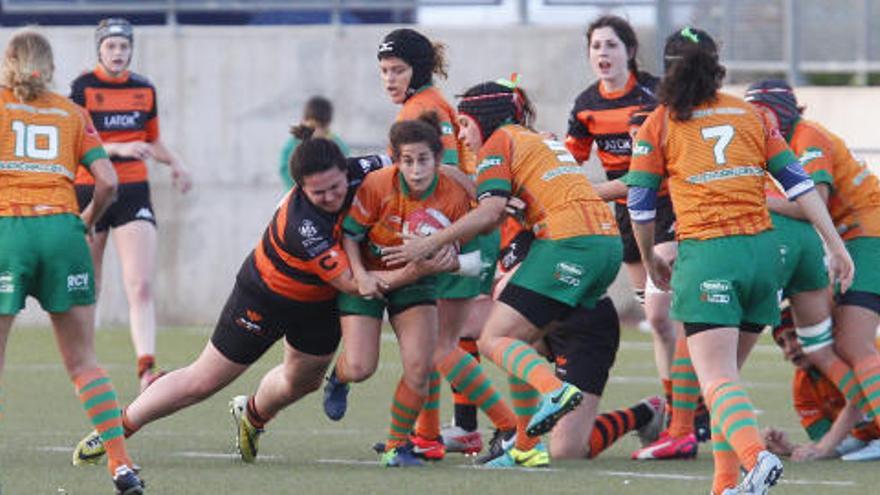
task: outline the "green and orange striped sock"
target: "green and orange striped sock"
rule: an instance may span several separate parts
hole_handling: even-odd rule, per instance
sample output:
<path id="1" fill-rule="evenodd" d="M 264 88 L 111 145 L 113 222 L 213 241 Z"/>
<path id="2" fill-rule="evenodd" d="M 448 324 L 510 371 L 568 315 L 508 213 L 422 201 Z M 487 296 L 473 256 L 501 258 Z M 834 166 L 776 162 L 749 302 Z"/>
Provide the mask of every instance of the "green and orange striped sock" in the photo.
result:
<path id="1" fill-rule="evenodd" d="M 684 437 L 694 432 L 694 419 L 700 395 L 699 382 L 691 361 L 685 338 L 681 338 L 677 340 L 674 358 L 670 372 L 672 384 L 671 419 L 669 427 L 669 435 L 676 438 Z"/>
<path id="2" fill-rule="evenodd" d="M 861 388 L 851 367 L 838 357 L 833 355 L 830 365 L 821 371 L 828 379 L 832 381 L 840 392 L 845 396 L 847 400 L 856 403 L 859 408 L 867 414 L 871 412 L 867 400 L 862 393 Z"/>
<path id="3" fill-rule="evenodd" d="M 411 389 L 405 382 L 402 377 L 399 382 L 392 401 L 390 415 L 391 419 L 388 440 L 386 443 L 386 452 L 405 444 L 427 396 L 419 394 Z"/>
<path id="4" fill-rule="evenodd" d="M 880 355 L 875 353 L 854 363 L 853 371 L 861 388 L 865 400 L 860 406 L 865 410 L 873 414 L 875 424 L 880 428 Z"/>
<path id="5" fill-rule="evenodd" d="M 452 387 L 454 406 L 454 424 L 468 432 L 476 431 L 478 427 L 477 416 L 477 406 L 470 401 L 467 396 L 461 393 L 454 386 Z M 458 347 L 472 356 L 478 362 L 480 362 L 480 355 L 477 344 L 475 339 L 466 337 L 459 338 Z"/>
<path id="6" fill-rule="evenodd" d="M 516 428 L 516 417 L 493 385 L 482 366 L 471 355 L 459 348 L 455 348 L 438 364 L 438 368 L 454 388 L 458 390 L 472 403 L 476 404 L 490 419 L 496 428 L 502 430 L 510 430 Z"/>
<path id="7" fill-rule="evenodd" d="M 613 444 L 624 435 L 645 425 L 653 418 L 653 412 L 647 404 L 640 403 L 630 408 L 600 414 L 596 417 L 589 441 L 588 448 L 588 458 L 594 458 Z"/>
<path id="8" fill-rule="evenodd" d="M 733 488 L 738 484 L 740 467 L 739 459 L 731 445 L 726 441 L 717 424 L 713 421 L 711 425 L 711 436 L 713 449 L 714 471 L 712 494 L 717 495 L 721 495 L 726 489 Z"/>
<path id="9" fill-rule="evenodd" d="M 756 465 L 758 454 L 766 448 L 761 438 L 754 409 L 744 389 L 738 383 L 726 378 L 720 378 L 706 387 L 706 395 L 710 410 L 711 417 L 717 422 L 718 429 L 725 440 L 735 451 L 741 464 L 749 471 Z"/>
<path id="10" fill-rule="evenodd" d="M 441 376 L 439 371 L 435 370 L 429 376 L 428 394 L 425 400 L 416 422 L 414 432 L 419 437 L 432 440 L 440 437 L 440 408 Z"/>
<path id="11" fill-rule="evenodd" d="M 108 456 L 108 466 L 112 476 L 116 468 L 123 465 L 130 466 L 132 463 L 126 450 L 121 414 L 115 390 L 105 371 L 99 368 L 95 368 L 79 374 L 73 380 L 78 397 L 87 415 L 101 437 Z"/>
<path id="12" fill-rule="evenodd" d="M 533 449 L 540 441 L 540 437 L 531 437 L 527 435 L 526 431 L 528 424 L 532 417 L 538 410 L 542 395 L 526 382 L 510 374 L 508 378 L 510 387 L 511 399 L 517 423 L 517 431 L 515 443 L 515 448 L 521 451 L 527 451 Z"/>
<path id="13" fill-rule="evenodd" d="M 548 394 L 562 386 L 562 382 L 555 375 L 553 370 L 539 354 L 525 342 L 507 337 L 501 337 L 491 352 L 491 359 L 497 364 L 508 371 L 512 375 L 528 383 L 542 394 Z"/>

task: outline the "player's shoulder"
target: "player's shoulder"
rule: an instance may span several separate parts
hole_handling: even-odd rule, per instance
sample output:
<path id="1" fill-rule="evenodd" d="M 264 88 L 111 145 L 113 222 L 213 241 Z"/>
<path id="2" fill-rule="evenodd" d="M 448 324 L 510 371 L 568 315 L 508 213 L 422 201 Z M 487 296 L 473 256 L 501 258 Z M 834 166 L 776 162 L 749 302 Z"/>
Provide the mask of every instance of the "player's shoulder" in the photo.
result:
<path id="1" fill-rule="evenodd" d="M 138 87 L 147 87 L 151 89 L 155 90 L 155 87 L 151 80 L 146 76 L 142 74 L 134 72 L 131 72 L 128 81 L 130 85 Z"/>
<path id="2" fill-rule="evenodd" d="M 593 109 L 602 102 L 603 98 L 599 90 L 599 82 L 596 81 L 578 94 L 575 99 L 573 110 L 574 113 L 578 113 L 584 110 L 589 110 Z"/>

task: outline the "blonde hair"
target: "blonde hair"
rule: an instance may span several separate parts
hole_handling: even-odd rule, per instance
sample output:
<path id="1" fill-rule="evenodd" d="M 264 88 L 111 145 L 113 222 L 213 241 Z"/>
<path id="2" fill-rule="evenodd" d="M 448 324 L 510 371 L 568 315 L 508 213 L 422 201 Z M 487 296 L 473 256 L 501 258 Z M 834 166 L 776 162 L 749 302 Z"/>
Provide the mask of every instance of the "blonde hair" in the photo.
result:
<path id="1" fill-rule="evenodd" d="M 0 85 L 10 88 L 15 96 L 21 101 L 32 101 L 48 90 L 53 77 L 54 67 L 52 48 L 47 38 L 36 31 L 26 29 L 15 34 L 8 43 L 0 72 Z"/>

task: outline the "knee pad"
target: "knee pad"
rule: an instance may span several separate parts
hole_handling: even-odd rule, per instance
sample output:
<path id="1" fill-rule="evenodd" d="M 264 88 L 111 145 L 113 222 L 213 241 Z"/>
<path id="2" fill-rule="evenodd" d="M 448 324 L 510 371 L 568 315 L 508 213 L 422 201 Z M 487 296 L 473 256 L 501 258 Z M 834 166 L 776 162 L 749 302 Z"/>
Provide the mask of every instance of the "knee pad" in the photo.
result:
<path id="1" fill-rule="evenodd" d="M 833 344 L 832 321 L 830 317 L 816 324 L 805 327 L 795 327 L 798 342 L 802 347 L 804 352 L 808 354 L 829 346 Z"/>

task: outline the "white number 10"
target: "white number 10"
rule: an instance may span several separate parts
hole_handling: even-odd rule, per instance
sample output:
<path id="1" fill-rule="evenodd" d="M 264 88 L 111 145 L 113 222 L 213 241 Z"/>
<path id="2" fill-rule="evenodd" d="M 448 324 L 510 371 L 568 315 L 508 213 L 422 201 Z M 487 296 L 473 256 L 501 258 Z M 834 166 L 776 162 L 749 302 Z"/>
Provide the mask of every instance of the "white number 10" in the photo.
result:
<path id="1" fill-rule="evenodd" d="M 49 160 L 57 158 L 58 154 L 58 129 L 53 126 L 26 124 L 17 120 L 12 122 L 12 129 L 15 134 L 16 139 L 14 152 L 16 156 L 29 158 Z M 44 147 L 37 147 L 37 141 L 42 136 L 45 140 Z"/>
<path id="2" fill-rule="evenodd" d="M 701 133 L 704 140 L 717 139 L 713 147 L 714 157 L 717 164 L 722 165 L 726 164 L 726 159 L 725 150 L 733 138 L 735 133 L 734 127 L 730 125 L 719 125 L 721 126 L 706 127 L 701 129 Z"/>

